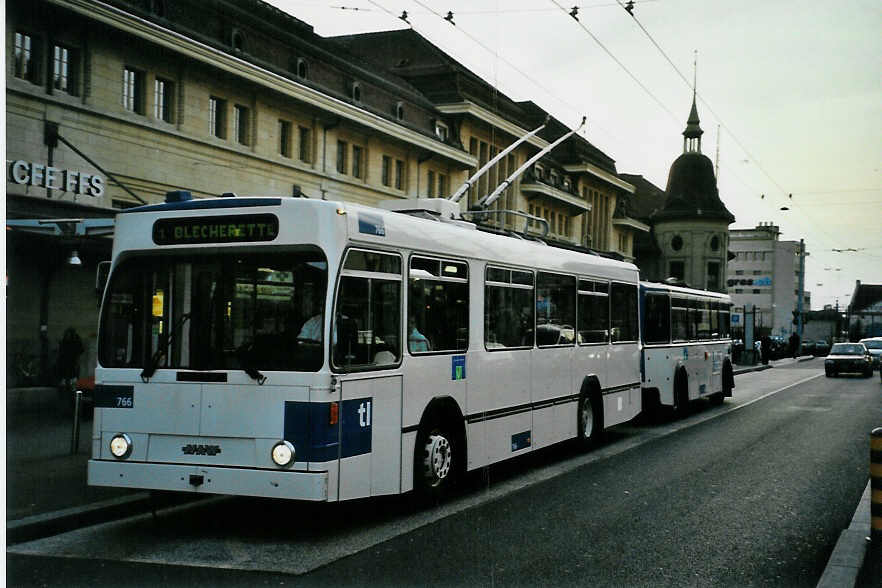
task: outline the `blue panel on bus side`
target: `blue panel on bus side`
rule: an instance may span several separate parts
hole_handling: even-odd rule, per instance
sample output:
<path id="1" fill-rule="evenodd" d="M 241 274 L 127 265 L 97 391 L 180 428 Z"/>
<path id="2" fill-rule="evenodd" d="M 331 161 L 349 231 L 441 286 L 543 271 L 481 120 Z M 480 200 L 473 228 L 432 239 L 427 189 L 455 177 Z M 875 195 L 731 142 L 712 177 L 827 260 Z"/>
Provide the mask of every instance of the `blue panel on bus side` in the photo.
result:
<path id="1" fill-rule="evenodd" d="M 339 440 L 338 425 L 329 425 L 330 403 L 318 403 L 286 401 L 284 409 L 284 433 L 283 438 L 294 445 L 296 454 L 295 461 L 302 461 L 323 462 L 337 459 L 339 455 Z"/>
<path id="2" fill-rule="evenodd" d="M 372 400 L 368 398 L 343 400 L 340 415 L 342 430 L 342 440 L 341 457 L 350 457 L 370 453 L 372 449 L 371 443 L 372 437 Z"/>
<path id="3" fill-rule="evenodd" d="M 462 380 L 466 379 L 466 356 L 462 355 L 458 355 L 456 356 L 452 356 L 452 380 Z"/>
<path id="4" fill-rule="evenodd" d="M 339 413 L 340 424 L 329 425 L 331 403 L 318 403 L 289 401 L 285 401 L 284 428 L 284 439 L 292 443 L 295 448 L 297 461 L 305 461 L 320 462 L 333 460 L 339 457 L 350 457 L 371 452 L 372 426 L 372 402 L 369 398 L 342 401 Z"/>
<path id="5" fill-rule="evenodd" d="M 526 431 L 521 433 L 513 435 L 511 439 L 512 452 L 531 446 L 531 431 Z"/>
<path id="6" fill-rule="evenodd" d="M 358 212 L 358 220 L 359 232 L 361 233 L 378 236 L 385 236 L 384 220 L 381 216 L 362 212 Z"/>

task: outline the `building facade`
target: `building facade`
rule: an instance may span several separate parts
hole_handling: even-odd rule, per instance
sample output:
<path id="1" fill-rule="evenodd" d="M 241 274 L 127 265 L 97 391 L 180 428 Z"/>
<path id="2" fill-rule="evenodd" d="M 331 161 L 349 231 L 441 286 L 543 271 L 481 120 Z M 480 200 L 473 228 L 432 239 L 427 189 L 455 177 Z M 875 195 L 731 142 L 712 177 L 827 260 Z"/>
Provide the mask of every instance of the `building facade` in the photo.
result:
<path id="1" fill-rule="evenodd" d="M 732 315 L 740 318 L 733 319 L 733 327 L 743 328 L 745 306 L 749 304 L 755 309 L 754 324 L 757 335 L 787 336 L 796 330 L 793 313 L 797 310 L 800 291 L 800 257 L 809 255 L 799 241 L 780 241 L 780 228 L 770 223 L 761 223 L 753 229 L 731 229 L 730 234 L 730 248 L 735 256 L 728 265 L 726 286 L 734 304 Z M 803 291 L 803 313 L 811 309 L 811 292 Z"/>
<path id="2" fill-rule="evenodd" d="M 18 0 L 6 4 L 7 219 L 75 219 L 112 217 L 120 209 L 161 201 L 169 190 L 189 190 L 197 198 L 228 193 L 337 199 L 371 205 L 387 199 L 449 196 L 473 171 L 546 118 L 546 113 L 532 102 L 514 102 L 410 30 L 406 55 L 361 50 L 364 43 L 377 44 L 372 35 L 333 39 L 316 35 L 311 26 L 259 0 L 108 0 Z M 7 338 L 8 386 L 57 382 L 56 360 L 63 333 L 73 328 L 84 343 L 79 372 L 85 374 L 94 366 L 97 325 L 95 267 L 110 256 L 110 239 L 78 235 L 75 222 L 47 224 L 48 231 L 7 230 Z M 634 226 L 615 216 L 616 207 L 633 192 L 633 186 L 617 177 L 614 161 L 576 134 L 511 185 L 493 208 L 517 210 L 547 220 L 550 240 L 572 247 L 589 246 L 621 258 L 632 259 Z M 473 205 L 536 152 L 569 129 L 552 119 L 543 132 L 501 161 L 461 203 L 464 209 Z M 502 229 L 522 229 L 513 218 L 488 218 Z"/>

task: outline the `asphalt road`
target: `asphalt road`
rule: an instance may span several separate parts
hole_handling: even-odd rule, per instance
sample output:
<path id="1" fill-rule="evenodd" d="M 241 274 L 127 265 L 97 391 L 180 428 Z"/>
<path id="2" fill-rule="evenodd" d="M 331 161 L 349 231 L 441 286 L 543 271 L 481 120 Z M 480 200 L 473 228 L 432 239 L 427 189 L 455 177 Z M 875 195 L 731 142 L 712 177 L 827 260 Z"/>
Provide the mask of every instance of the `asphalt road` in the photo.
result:
<path id="1" fill-rule="evenodd" d="M 736 397 L 718 408 L 700 404 L 695 414 L 681 421 L 614 428 L 604 446 L 586 455 L 566 446 L 500 465 L 472 478 L 460 496 L 440 506 L 422 510 L 400 499 L 317 506 L 263 500 L 223 499 L 207 504 L 98 526 L 11 547 L 7 556 L 7 580 L 10 585 L 222 586 L 281 585 L 445 585 L 790 586 L 815 586 L 841 530 L 847 527 L 867 482 L 869 430 L 881 424 L 882 397 L 878 378 L 823 378 L 820 362 L 812 362 L 737 377 Z"/>

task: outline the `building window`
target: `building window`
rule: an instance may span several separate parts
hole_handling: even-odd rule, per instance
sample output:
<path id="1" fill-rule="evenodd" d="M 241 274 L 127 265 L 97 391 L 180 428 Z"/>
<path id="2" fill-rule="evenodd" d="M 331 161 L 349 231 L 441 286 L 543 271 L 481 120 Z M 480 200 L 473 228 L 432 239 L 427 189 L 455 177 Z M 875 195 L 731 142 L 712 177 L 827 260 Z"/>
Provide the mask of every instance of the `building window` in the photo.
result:
<path id="1" fill-rule="evenodd" d="M 216 97 L 210 97 L 209 104 L 209 129 L 210 135 L 220 139 L 226 139 L 226 101 Z"/>
<path id="2" fill-rule="evenodd" d="M 123 78 L 123 109 L 140 114 L 144 114 L 144 73 L 129 67 L 125 67 Z"/>
<path id="3" fill-rule="evenodd" d="M 76 64 L 75 57 L 75 53 L 69 48 L 56 44 L 53 48 L 53 88 L 71 95 L 76 95 L 76 89 L 75 68 Z"/>
<path id="4" fill-rule="evenodd" d="M 395 188 L 399 190 L 404 190 L 404 162 L 401 160 L 395 160 Z"/>
<path id="5" fill-rule="evenodd" d="M 383 155 L 382 158 L 381 175 L 381 179 L 382 185 L 387 187 L 391 186 L 391 171 L 392 161 L 389 156 Z"/>
<path id="6" fill-rule="evenodd" d="M 237 29 L 233 29 L 231 36 L 231 45 L 234 51 L 238 53 L 244 52 L 245 48 L 245 38 L 243 33 Z"/>
<path id="7" fill-rule="evenodd" d="M 718 290 L 720 287 L 720 262 L 708 262 L 707 269 L 707 284 L 706 288 L 709 290 Z"/>
<path id="8" fill-rule="evenodd" d="M 761 292 L 761 290 L 759 289 L 753 289 L 752 292 L 754 294 L 760 294 Z"/>
<path id="9" fill-rule="evenodd" d="M 449 196 L 448 191 L 448 177 L 444 174 L 438 174 L 438 196 L 443 198 Z"/>
<path id="10" fill-rule="evenodd" d="M 671 246 L 674 251 L 680 251 L 683 246 L 683 238 L 679 235 L 675 235 L 671 242 Z"/>
<path id="11" fill-rule="evenodd" d="M 157 77 L 155 81 L 154 100 L 154 117 L 169 123 L 173 122 L 172 118 L 173 106 L 173 83 L 167 80 Z"/>
<path id="12" fill-rule="evenodd" d="M 671 261 L 669 265 L 669 275 L 670 277 L 682 280 L 685 279 L 685 265 L 683 261 Z"/>
<path id="13" fill-rule="evenodd" d="M 395 115 L 397 120 L 402 121 L 404 120 L 404 107 L 403 102 L 400 101 L 396 103 L 395 110 Z"/>
<path id="14" fill-rule="evenodd" d="M 239 144 L 246 145 L 250 145 L 250 116 L 249 108 L 241 105 L 235 105 L 234 110 L 234 133 L 236 140 Z"/>
<path id="15" fill-rule="evenodd" d="M 353 82 L 351 88 L 351 95 L 352 99 L 356 104 L 360 104 L 362 99 L 362 92 L 361 87 L 359 82 Z"/>
<path id="16" fill-rule="evenodd" d="M 291 130 L 292 126 L 291 122 L 285 120 L 279 119 L 278 124 L 279 146 L 279 154 L 287 158 L 291 158 Z"/>
<path id="17" fill-rule="evenodd" d="M 336 170 L 339 174 L 347 174 L 347 166 L 348 144 L 349 143 L 337 140 Z"/>
<path id="18" fill-rule="evenodd" d="M 299 125 L 299 159 L 305 163 L 310 163 L 312 160 L 311 153 L 312 155 L 311 142 L 311 134 L 310 129 Z"/>
<path id="19" fill-rule="evenodd" d="M 735 273 L 735 275 L 742 275 L 744 274 L 744 270 L 736 270 Z"/>
<path id="20" fill-rule="evenodd" d="M 14 39 L 14 76 L 21 79 L 36 83 L 38 82 L 37 75 L 37 46 L 32 36 L 21 32 L 16 32 Z"/>
<path id="21" fill-rule="evenodd" d="M 302 58 L 297 58 L 297 76 L 302 79 L 308 79 L 309 75 L 309 69 L 308 62 Z"/>
<path id="22" fill-rule="evenodd" d="M 710 245 L 711 251 L 715 252 L 719 250 L 720 246 L 720 240 L 719 236 L 714 236 L 711 238 Z"/>
<path id="23" fill-rule="evenodd" d="M 447 141 L 449 135 L 449 131 L 448 126 L 444 123 L 436 120 L 435 125 L 435 133 L 437 137 L 443 141 Z"/>
<path id="24" fill-rule="evenodd" d="M 435 173 L 430 170 L 427 173 L 427 195 L 430 199 L 435 196 Z"/>
<path id="25" fill-rule="evenodd" d="M 361 179 L 364 174 L 363 163 L 364 159 L 363 157 L 364 149 L 360 146 L 354 145 L 352 149 L 352 173 L 353 177 Z"/>

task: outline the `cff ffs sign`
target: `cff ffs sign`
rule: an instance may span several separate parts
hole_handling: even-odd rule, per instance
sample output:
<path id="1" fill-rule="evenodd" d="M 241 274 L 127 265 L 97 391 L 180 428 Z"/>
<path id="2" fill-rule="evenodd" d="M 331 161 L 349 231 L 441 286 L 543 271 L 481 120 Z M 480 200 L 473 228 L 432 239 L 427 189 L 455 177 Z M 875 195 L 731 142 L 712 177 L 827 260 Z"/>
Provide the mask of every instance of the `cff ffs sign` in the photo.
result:
<path id="1" fill-rule="evenodd" d="M 7 161 L 7 179 L 14 184 L 39 187 L 95 197 L 104 195 L 105 188 L 103 176 L 90 174 L 68 169 L 58 168 L 40 163 L 21 160 Z"/>

